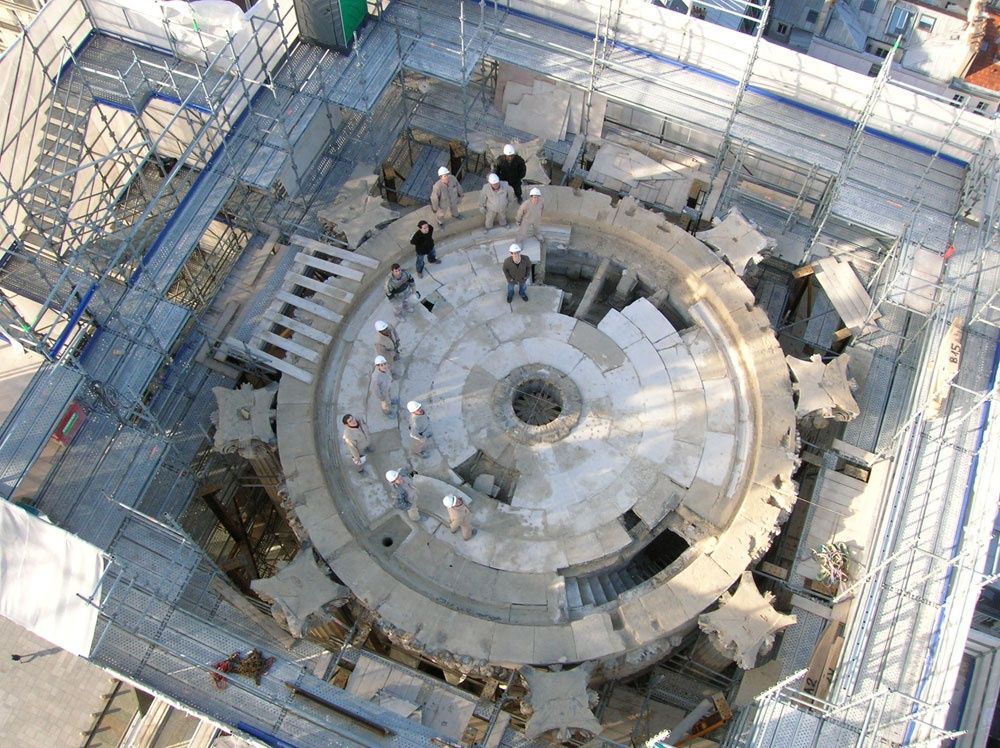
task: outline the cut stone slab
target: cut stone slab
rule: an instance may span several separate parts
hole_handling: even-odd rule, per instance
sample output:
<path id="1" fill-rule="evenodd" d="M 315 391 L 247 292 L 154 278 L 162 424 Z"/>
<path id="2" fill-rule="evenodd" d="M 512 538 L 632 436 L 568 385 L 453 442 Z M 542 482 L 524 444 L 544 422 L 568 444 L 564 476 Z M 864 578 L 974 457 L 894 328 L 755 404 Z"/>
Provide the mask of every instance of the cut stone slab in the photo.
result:
<path id="1" fill-rule="evenodd" d="M 644 337 L 639 328 L 621 313 L 613 309 L 608 312 L 598 325 L 598 329 L 614 341 L 615 345 L 624 350 Z"/>
<path id="2" fill-rule="evenodd" d="M 634 187 L 641 180 L 680 179 L 681 174 L 676 167 L 669 166 L 648 157 L 636 150 L 616 143 L 606 142 L 601 145 L 589 170 L 591 175 L 605 182 L 608 178 Z"/>
<path id="3" fill-rule="evenodd" d="M 506 109 L 504 121 L 505 126 L 536 135 L 545 140 L 561 140 L 565 135 L 568 123 L 568 113 L 570 101 L 569 91 L 555 89 L 550 91 L 525 93 L 517 103 L 510 104 Z"/>
<path id="4" fill-rule="evenodd" d="M 655 344 L 677 332 L 659 309 L 654 306 L 648 299 L 640 298 L 622 310 L 622 314 L 638 327 L 649 342 Z"/>
<path id="5" fill-rule="evenodd" d="M 766 236 L 758 230 L 756 224 L 746 219 L 736 207 L 732 207 L 723 220 L 713 219 L 713 227 L 695 234 L 697 238 L 703 241 L 728 260 L 737 274 L 742 276 L 751 262 L 760 263 L 764 254 L 775 247 L 775 241 Z"/>

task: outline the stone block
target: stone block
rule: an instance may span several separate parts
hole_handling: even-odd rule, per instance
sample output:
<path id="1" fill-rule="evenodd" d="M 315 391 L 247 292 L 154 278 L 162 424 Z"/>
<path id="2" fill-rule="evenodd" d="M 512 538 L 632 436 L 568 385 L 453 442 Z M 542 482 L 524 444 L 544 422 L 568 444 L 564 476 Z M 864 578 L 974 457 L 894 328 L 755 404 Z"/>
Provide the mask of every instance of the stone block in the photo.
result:
<path id="1" fill-rule="evenodd" d="M 718 486 L 697 477 L 691 484 L 682 501 L 683 507 L 715 527 L 724 527 L 735 507 L 731 506 L 730 500 Z"/>
<path id="2" fill-rule="evenodd" d="M 569 339 L 569 343 L 583 352 L 584 356 L 589 359 L 604 372 L 620 367 L 626 359 L 622 346 L 611 337 L 586 322 L 578 321 L 574 327 Z"/>
<path id="3" fill-rule="evenodd" d="M 481 661 L 490 660 L 498 624 L 469 616 L 462 616 L 454 626 L 449 627 L 447 639 L 444 647 L 455 654 L 467 656 Z"/>
<path id="4" fill-rule="evenodd" d="M 554 580 L 554 575 L 511 572 L 501 572 L 497 576 L 494 588 L 494 595 L 497 601 L 504 601 L 517 604 L 546 605 L 546 592 L 550 582 Z"/>
<path id="5" fill-rule="evenodd" d="M 636 325 L 650 342 L 654 344 L 677 332 L 660 310 L 655 307 L 651 302 L 643 297 L 623 309 L 622 314 Z"/>
<path id="6" fill-rule="evenodd" d="M 646 526 L 651 528 L 657 526 L 669 512 L 674 510 L 681 502 L 683 495 L 682 489 L 671 481 L 661 477 L 647 490 L 637 494 L 638 498 L 633 507 L 633 511 L 637 514 Z"/>
<path id="7" fill-rule="evenodd" d="M 709 332 L 702 328 L 695 328 L 685 331 L 681 336 L 697 367 L 702 380 L 709 379 L 721 379 L 729 377 L 730 373 L 728 362 L 724 354 L 720 349 L 719 343 Z"/>
<path id="8" fill-rule="evenodd" d="M 655 590 L 656 600 L 652 608 L 647 608 L 647 596 L 637 597 L 622 604 L 618 610 L 623 626 L 620 636 L 628 642 L 629 648 L 653 642 L 665 636 L 671 625 L 681 617 L 672 612 L 676 610 L 676 601 L 672 592 L 664 586 Z"/>
<path id="9" fill-rule="evenodd" d="M 732 468 L 735 458 L 736 445 L 734 436 L 730 434 L 706 431 L 704 449 L 697 473 L 697 477 L 712 485 L 725 486 L 729 481 Z"/>
<path id="10" fill-rule="evenodd" d="M 539 665 L 574 662 L 578 659 L 572 628 L 567 626 L 539 626 L 534 628 L 534 642 L 532 662 Z"/>
<path id="11" fill-rule="evenodd" d="M 693 444 L 676 438 L 673 443 L 672 450 L 669 454 L 669 460 L 664 464 L 664 470 L 669 478 L 677 484 L 684 487 L 690 486 L 697 473 L 703 448 L 701 444 Z"/>
<path id="12" fill-rule="evenodd" d="M 529 316 L 509 314 L 490 319 L 487 323 L 494 335 L 501 344 L 512 341 L 518 341 L 524 338 L 529 332 L 529 328 L 533 328 L 535 320 Z"/>
<path id="13" fill-rule="evenodd" d="M 643 335 L 637 326 L 619 312 L 612 308 L 605 316 L 598 325 L 598 330 L 602 332 L 609 338 L 614 341 L 614 345 L 619 348 L 624 349 L 641 339 Z"/>
<path id="14" fill-rule="evenodd" d="M 605 612 L 597 612 L 571 623 L 577 654 L 580 659 L 595 659 L 623 652 L 625 648 L 620 632 L 614 630 L 610 616 Z"/>
<path id="15" fill-rule="evenodd" d="M 649 462 L 663 465 L 673 461 L 676 450 L 675 435 L 673 428 L 669 425 L 665 424 L 658 426 L 645 426 L 635 452 L 635 457 L 640 458 Z M 697 471 L 697 464 L 693 464 L 693 470 Z M 684 449 L 693 453 L 694 449 Z M 683 473 L 687 475 L 687 469 Z"/>
<path id="16" fill-rule="evenodd" d="M 495 663 L 510 665 L 516 667 L 532 660 L 534 651 L 534 626 L 496 623 L 493 628 L 493 639 L 491 651 L 491 658 Z"/>
<path id="17" fill-rule="evenodd" d="M 707 427 L 710 431 L 714 431 L 722 433 L 735 434 L 737 425 L 737 393 L 732 380 L 726 378 L 722 379 L 703 379 L 706 404 L 710 404 L 707 410 Z"/>
<path id="18" fill-rule="evenodd" d="M 683 345 L 678 345 L 666 349 L 660 350 L 659 354 L 674 390 L 703 390 L 703 385 L 700 372 L 688 349 Z"/>

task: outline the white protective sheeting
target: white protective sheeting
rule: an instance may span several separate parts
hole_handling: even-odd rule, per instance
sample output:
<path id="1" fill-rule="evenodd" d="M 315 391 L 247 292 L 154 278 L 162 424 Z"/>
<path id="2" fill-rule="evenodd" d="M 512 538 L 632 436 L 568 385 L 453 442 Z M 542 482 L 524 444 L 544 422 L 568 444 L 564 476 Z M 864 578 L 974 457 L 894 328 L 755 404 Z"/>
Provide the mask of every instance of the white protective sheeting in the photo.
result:
<path id="1" fill-rule="evenodd" d="M 85 657 L 90 654 L 98 613 L 97 609 L 79 596 L 89 597 L 98 583 L 104 568 L 104 559 L 100 550 L 75 536 L 3 499 L 0 503 L 0 614 L 67 651 Z"/>

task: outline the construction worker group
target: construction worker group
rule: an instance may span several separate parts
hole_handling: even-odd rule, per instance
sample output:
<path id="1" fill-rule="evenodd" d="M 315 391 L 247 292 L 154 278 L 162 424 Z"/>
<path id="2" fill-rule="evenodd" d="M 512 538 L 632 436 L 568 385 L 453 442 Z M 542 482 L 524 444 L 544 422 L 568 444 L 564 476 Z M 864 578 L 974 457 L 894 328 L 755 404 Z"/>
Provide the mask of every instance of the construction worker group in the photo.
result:
<path id="1" fill-rule="evenodd" d="M 531 276 L 532 261 L 523 254 L 520 243 L 530 236 L 540 240 L 540 228 L 544 207 L 540 188 L 531 187 L 527 201 L 523 201 L 522 182 L 526 175 L 526 163 L 508 143 L 480 191 L 479 204 L 487 231 L 496 226 L 506 227 L 511 217 L 517 225 L 516 241 L 509 246 L 509 255 L 502 264 L 507 302 L 512 303 L 515 290 L 523 301 L 528 301 L 526 288 Z M 403 350 L 397 329 L 384 319 L 375 322 L 373 367 L 369 376 L 369 398 L 388 418 L 396 418 L 399 403 L 394 384 Z M 430 206 L 438 227 L 442 227 L 446 219 L 460 219 L 459 203 L 464 195 L 463 187 L 447 167 L 442 166 L 431 189 Z M 413 480 L 414 471 L 407 466 L 387 470 L 385 477 L 396 508 L 411 523 L 419 523 L 418 493 Z M 398 322 L 413 311 L 413 296 L 420 297 L 413 275 L 396 262 L 385 280 L 384 290 Z M 431 418 L 421 402 L 411 400 L 406 405 L 408 416 L 408 452 L 413 459 L 430 460 L 432 438 Z M 357 472 L 365 473 L 368 455 L 373 447 L 368 427 L 360 416 L 348 412 L 342 416 L 342 438 Z M 415 268 L 417 278 L 422 278 L 427 265 L 440 263 L 435 251 L 433 225 L 421 219 L 411 240 L 416 257 Z M 473 538 L 472 513 L 467 500 L 455 493 L 442 497 L 451 533 L 461 532 L 464 541 Z"/>

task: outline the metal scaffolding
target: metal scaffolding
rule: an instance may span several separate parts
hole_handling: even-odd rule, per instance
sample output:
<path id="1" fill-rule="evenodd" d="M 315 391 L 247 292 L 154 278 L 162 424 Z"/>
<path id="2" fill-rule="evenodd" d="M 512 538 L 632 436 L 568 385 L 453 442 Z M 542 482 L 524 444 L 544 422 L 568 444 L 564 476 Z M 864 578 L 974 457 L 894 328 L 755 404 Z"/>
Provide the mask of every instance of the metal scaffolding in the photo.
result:
<path id="1" fill-rule="evenodd" d="M 832 745 L 861 745 L 887 734 L 912 741 L 947 737 L 940 712 L 954 680 L 955 651 L 941 646 L 930 653 L 891 648 L 902 630 L 956 641 L 976 596 L 956 575 L 984 582 L 982 528 L 971 523 L 983 500 L 969 482 L 995 474 L 995 456 L 981 444 L 996 386 L 998 184 L 988 123 L 946 101 L 893 82 L 888 64 L 874 81 L 859 75 L 829 109 L 821 66 L 804 64 L 796 82 L 784 77 L 780 58 L 761 37 L 769 6 L 760 2 L 737 14 L 748 35 L 651 5 L 587 1 L 564 7 L 529 1 L 402 0 L 377 6 L 345 55 L 302 42 L 291 2 L 277 2 L 247 19 L 247 34 L 215 34 L 105 0 L 49 0 L 40 17 L 2 57 L 11 115 L 0 135 L 1 220 L 6 237 L 0 268 L 0 320 L 4 334 L 47 360 L 0 432 L 0 495 L 30 499 L 58 524 L 107 550 L 111 556 L 95 660 L 229 725 L 246 720 L 312 745 L 318 729 L 345 729 L 282 696 L 269 706 L 250 688 L 233 688 L 224 699 L 210 689 L 209 653 L 259 638 L 210 591 L 222 575 L 167 518 L 183 516 L 201 482 L 221 466 L 205 455 L 213 386 L 233 386 L 234 374 L 206 367 L 198 352 L 214 344 L 203 318 L 239 257 L 257 247 L 265 225 L 335 243 L 315 218 L 315 208 L 333 197 L 358 164 L 381 165 L 416 130 L 442 140 L 531 139 L 506 125 L 493 103 L 496 66 L 511 65 L 585 92 L 608 97 L 607 129 L 711 162 L 715 214 L 736 206 L 804 258 L 836 253 L 853 262 L 870 288 L 878 330 L 853 344 L 871 358 L 860 417 L 839 435 L 856 448 L 896 460 L 870 568 L 857 590 L 842 666 L 827 701 L 802 693 L 792 678 L 762 695 L 729 732 L 729 745 L 777 745 L 804 725 Z M 932 423 L 919 415 L 944 331 L 955 315 L 964 318 L 967 366 L 953 384 L 950 415 Z M 959 248 L 942 272 L 930 313 L 910 310 L 892 293 L 915 246 L 943 253 L 950 244 Z M 70 403 L 88 412 L 75 441 L 39 476 L 38 458 Z M 142 552 L 159 545 L 177 583 L 169 591 L 142 566 Z M 573 152 L 571 137 L 545 143 L 545 154 L 561 165 Z M 322 139 L 307 149 L 311 124 L 326 121 Z M 237 375 L 275 376 L 247 361 Z M 290 679 L 302 678 L 294 657 L 282 655 Z M 642 33 L 653 22 L 665 31 L 655 40 Z M 802 591 L 793 572 L 788 589 Z M 932 473 L 947 463 L 947 479 Z"/>

